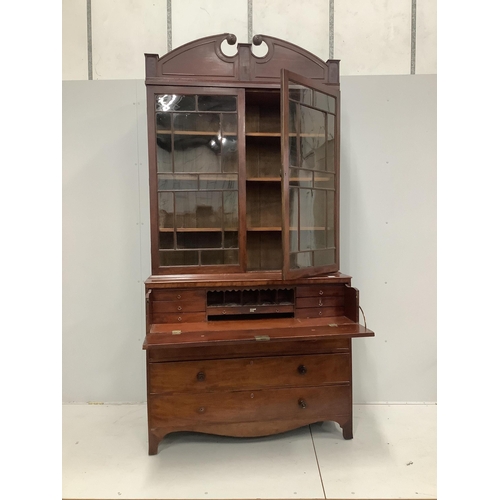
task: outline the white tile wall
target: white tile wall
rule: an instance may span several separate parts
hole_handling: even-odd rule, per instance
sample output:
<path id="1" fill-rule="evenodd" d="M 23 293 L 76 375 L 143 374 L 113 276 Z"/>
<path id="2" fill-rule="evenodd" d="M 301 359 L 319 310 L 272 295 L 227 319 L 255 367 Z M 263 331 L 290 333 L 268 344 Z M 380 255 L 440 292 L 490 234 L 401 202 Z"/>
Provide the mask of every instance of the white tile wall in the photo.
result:
<path id="1" fill-rule="evenodd" d="M 342 75 L 376 75 L 409 74 L 411 61 L 411 0 L 335 0 L 334 9 L 334 58 L 341 59 L 340 71 Z"/>
<path id="2" fill-rule="evenodd" d="M 306 2 L 300 1 L 278 0 L 253 0 L 253 34 L 265 34 L 286 40 L 302 47 L 311 52 L 323 60 L 327 60 L 329 55 L 329 0 L 310 0 Z"/>
<path id="3" fill-rule="evenodd" d="M 220 33 L 231 33 L 236 35 L 238 43 L 246 43 L 248 30 L 247 19 L 247 0 L 188 0 L 172 0 L 172 44 L 173 48 L 202 37 Z M 226 54 L 231 55 L 232 51 L 227 50 Z"/>
<path id="4" fill-rule="evenodd" d="M 409 74 L 411 61 L 411 0 L 334 0 L 334 58 L 341 59 L 341 75 L 356 75 Z M 92 49 L 94 68 L 93 79 L 144 79 L 144 52 L 165 54 L 167 50 L 167 0 L 92 0 Z M 310 0 L 306 3 L 301 0 L 253 0 L 253 34 L 262 33 L 284 39 L 303 47 L 324 60 L 329 58 L 329 0 Z M 172 34 L 172 49 L 203 36 L 227 32 L 234 33 L 240 43 L 248 42 L 248 0 L 171 0 Z M 63 0 L 63 80 L 87 79 L 87 37 L 86 0 Z M 416 73 L 437 73 L 436 31 L 436 0 L 418 0 L 417 7 L 416 52 Z M 235 47 L 226 46 L 226 54 L 234 53 Z"/>
<path id="5" fill-rule="evenodd" d="M 62 72 L 63 80 L 86 80 L 88 76 L 87 47 L 87 4 L 86 0 L 63 0 L 62 5 Z"/>
<path id="6" fill-rule="evenodd" d="M 437 73 L 437 11 L 436 0 L 418 0 L 417 4 L 416 23 L 416 74 L 433 74 Z"/>
<path id="7" fill-rule="evenodd" d="M 166 2 L 162 0 L 104 0 L 94 1 L 92 6 L 93 56 L 93 65 L 94 79 L 144 79 L 144 53 L 157 53 L 161 55 L 167 51 L 167 29 Z"/>

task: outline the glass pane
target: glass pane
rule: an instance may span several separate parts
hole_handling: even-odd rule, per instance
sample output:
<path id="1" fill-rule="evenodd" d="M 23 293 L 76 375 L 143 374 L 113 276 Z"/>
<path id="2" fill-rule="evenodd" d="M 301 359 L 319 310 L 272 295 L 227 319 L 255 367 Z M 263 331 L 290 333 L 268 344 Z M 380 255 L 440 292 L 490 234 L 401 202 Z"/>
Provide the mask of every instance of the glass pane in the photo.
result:
<path id="1" fill-rule="evenodd" d="M 290 177 L 289 182 L 290 186 L 305 187 L 313 187 L 313 172 L 294 168 L 290 168 Z"/>
<path id="2" fill-rule="evenodd" d="M 198 111 L 236 111 L 236 96 L 217 96 L 200 95 L 198 98 Z"/>
<path id="3" fill-rule="evenodd" d="M 300 205 L 300 241 L 299 250 L 325 248 L 325 236 L 324 234 L 326 222 L 326 192 L 312 189 L 300 189 L 300 197 L 299 201 Z"/>
<path id="4" fill-rule="evenodd" d="M 170 134 L 171 132 L 171 119 L 172 115 L 173 114 L 169 113 L 158 112 L 157 114 L 156 112 L 156 124 L 157 134 Z"/>
<path id="5" fill-rule="evenodd" d="M 191 95 L 184 95 L 166 94 L 164 95 L 156 95 L 156 110 L 165 112 L 170 111 L 178 110 L 185 111 L 195 111 L 195 96 Z"/>
<path id="6" fill-rule="evenodd" d="M 314 106 L 323 110 L 331 113 L 335 113 L 336 109 L 335 108 L 335 97 L 327 95 L 319 91 L 314 91 L 315 97 Z"/>
<path id="7" fill-rule="evenodd" d="M 320 170 L 326 170 L 326 162 L 325 139 L 326 134 L 325 117 L 325 113 L 302 106 L 300 108 L 300 155 L 301 161 L 300 165 L 304 168 Z"/>
<path id="8" fill-rule="evenodd" d="M 158 176 L 158 191 L 173 190 L 196 190 L 198 187 L 198 175 L 180 174 L 163 174 Z"/>
<path id="9" fill-rule="evenodd" d="M 173 126 L 176 133 L 187 132 L 185 133 L 204 132 L 209 136 L 218 135 L 220 131 L 220 114 L 203 114 L 193 113 L 181 114 L 175 113 L 173 116 Z"/>
<path id="10" fill-rule="evenodd" d="M 327 139 L 327 170 L 330 172 L 336 172 L 335 163 L 335 116 L 327 114 L 327 122 L 328 128 Z"/>
<path id="11" fill-rule="evenodd" d="M 237 114 L 222 114 L 221 116 L 222 132 L 223 136 L 227 137 L 233 135 L 237 135 Z"/>
<path id="12" fill-rule="evenodd" d="M 173 145 L 171 144 L 172 140 L 170 135 L 163 136 L 157 136 L 157 172 L 172 172 L 173 168 L 172 161 L 171 147 Z"/>
<path id="13" fill-rule="evenodd" d="M 297 269 L 309 267 L 313 266 L 312 257 L 312 252 L 304 252 L 300 253 L 290 254 L 290 269 Z"/>
<path id="14" fill-rule="evenodd" d="M 307 250 L 320 249 L 326 247 L 326 234 L 324 229 L 318 230 L 310 229 L 312 230 L 306 229 L 301 229 L 300 234 L 300 251 Z"/>
<path id="15" fill-rule="evenodd" d="M 212 248 L 222 248 L 222 232 L 181 232 L 177 231 L 177 248 L 182 249 Z"/>
<path id="16" fill-rule="evenodd" d="M 314 256 L 314 266 L 327 266 L 335 264 L 335 252 L 332 248 L 327 250 L 315 251 L 313 252 Z"/>
<path id="17" fill-rule="evenodd" d="M 229 137 L 223 137 L 222 140 L 221 158 L 222 170 L 224 172 L 232 172 L 237 173 L 238 171 L 239 160 L 238 155 L 238 144 L 236 136 L 231 136 Z"/>
<path id="18" fill-rule="evenodd" d="M 238 176 L 229 174 L 212 174 L 208 175 L 199 175 L 199 190 L 236 190 L 238 186 L 237 182 L 238 180 Z"/>
<path id="19" fill-rule="evenodd" d="M 223 193 L 224 209 L 224 229 L 236 229 L 239 227 L 238 210 L 238 191 L 228 191 Z"/>
<path id="20" fill-rule="evenodd" d="M 327 247 L 332 248 L 335 246 L 335 192 L 331 191 L 326 193 L 327 199 L 327 242 L 326 240 Z"/>
<path id="21" fill-rule="evenodd" d="M 219 251 L 201 250 L 201 265 L 223 265 L 238 264 L 238 250 L 217 250 Z"/>
<path id="22" fill-rule="evenodd" d="M 177 192 L 175 195 L 175 216 L 176 228 L 222 228 L 222 192 Z"/>
<path id="23" fill-rule="evenodd" d="M 314 172 L 314 187 L 324 189 L 331 189 L 331 190 L 335 189 L 335 174 L 330 174 L 323 172 Z"/>
<path id="24" fill-rule="evenodd" d="M 170 232 L 160 232 L 159 239 L 159 248 L 162 249 L 173 249 L 174 247 L 174 235 L 173 230 L 170 230 Z"/>
<path id="25" fill-rule="evenodd" d="M 199 264 L 199 251 L 180 251 L 160 251 L 160 266 L 191 266 Z"/>
<path id="26" fill-rule="evenodd" d="M 159 223 L 159 228 L 173 228 L 174 199 L 173 194 L 171 193 L 158 193 Z"/>
<path id="27" fill-rule="evenodd" d="M 290 81 L 289 94 L 290 98 L 301 103 L 311 105 L 313 104 L 313 91 L 309 88 L 303 86 L 299 84 L 291 83 Z"/>
<path id="28" fill-rule="evenodd" d="M 225 230 L 224 232 L 224 236 L 223 247 L 226 248 L 238 248 L 238 232 L 236 231 L 229 231 Z"/>
<path id="29" fill-rule="evenodd" d="M 210 172 L 215 173 L 220 172 L 220 143 L 216 136 L 200 135 L 174 135 L 174 172 Z"/>
<path id="30" fill-rule="evenodd" d="M 289 217 L 290 231 L 289 235 L 290 239 L 290 252 L 298 251 L 298 216 L 299 212 L 298 210 L 299 190 L 295 188 L 291 188 L 289 194 Z"/>

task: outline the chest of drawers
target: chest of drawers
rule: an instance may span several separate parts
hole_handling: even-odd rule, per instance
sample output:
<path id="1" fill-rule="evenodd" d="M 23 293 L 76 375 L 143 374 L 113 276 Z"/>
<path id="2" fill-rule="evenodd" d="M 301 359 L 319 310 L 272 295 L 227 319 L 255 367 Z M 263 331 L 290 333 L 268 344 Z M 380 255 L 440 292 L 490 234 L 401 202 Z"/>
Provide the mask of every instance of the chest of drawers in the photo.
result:
<path id="1" fill-rule="evenodd" d="M 266 436 L 319 421 L 332 420 L 338 422 L 346 439 L 352 438 L 352 338 L 374 334 L 347 316 L 355 310 L 357 291 L 346 284 L 318 286 L 290 287 L 288 292 L 280 295 L 282 288 L 224 289 L 181 289 L 175 290 L 147 289 L 148 334 L 144 344 L 147 354 L 147 373 L 149 453 L 156 454 L 159 442 L 167 433 L 188 430 L 237 437 Z M 275 313 L 285 300 L 292 313 Z M 246 299 L 254 302 L 245 304 Z"/>

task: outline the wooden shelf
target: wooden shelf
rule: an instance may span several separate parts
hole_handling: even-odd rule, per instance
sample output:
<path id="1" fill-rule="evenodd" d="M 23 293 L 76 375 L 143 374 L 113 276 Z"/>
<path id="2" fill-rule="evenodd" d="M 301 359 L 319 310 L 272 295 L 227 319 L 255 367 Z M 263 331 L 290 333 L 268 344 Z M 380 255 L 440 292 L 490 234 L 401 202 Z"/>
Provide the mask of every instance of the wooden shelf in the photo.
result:
<path id="1" fill-rule="evenodd" d="M 248 226 L 247 231 L 253 232 L 257 232 L 276 231 L 280 231 L 282 230 L 281 226 L 276 226 L 272 227 L 249 227 Z"/>
<path id="2" fill-rule="evenodd" d="M 307 230 L 310 231 L 314 231 L 319 230 L 324 231 L 327 229 L 324 227 L 301 227 L 300 230 L 303 231 Z M 290 226 L 290 231 L 296 231 L 299 229 L 291 227 Z"/>
<path id="3" fill-rule="evenodd" d="M 245 180 L 252 182 L 281 182 L 281 177 L 254 177 L 250 178 L 248 178 Z"/>

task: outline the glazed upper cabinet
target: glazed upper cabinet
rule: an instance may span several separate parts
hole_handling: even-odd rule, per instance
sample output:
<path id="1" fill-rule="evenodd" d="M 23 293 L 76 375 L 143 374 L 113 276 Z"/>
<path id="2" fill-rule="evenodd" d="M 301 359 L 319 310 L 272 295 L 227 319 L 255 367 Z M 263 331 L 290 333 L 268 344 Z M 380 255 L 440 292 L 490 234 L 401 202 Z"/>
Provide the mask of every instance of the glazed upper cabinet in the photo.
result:
<path id="1" fill-rule="evenodd" d="M 262 37 L 269 49 L 268 57 L 258 59 L 250 53 L 250 44 L 239 44 L 237 56 L 227 57 L 219 50 L 223 40 L 231 41 L 231 34 L 200 39 L 198 45 L 188 44 L 192 58 L 184 54 L 169 61 L 168 54 L 158 61 L 157 56 L 146 56 L 149 116 L 152 256 L 153 274 L 186 275 L 232 273 L 263 273 L 270 276 L 293 278 L 338 271 L 339 114 L 338 65 L 336 61 L 321 63 L 320 78 L 310 78 L 311 68 L 318 74 L 318 60 L 306 51 L 271 37 Z M 197 67 L 189 67 L 193 58 L 199 58 Z M 289 71 L 303 68 L 304 75 Z M 262 64 L 257 69 L 252 62 Z"/>

